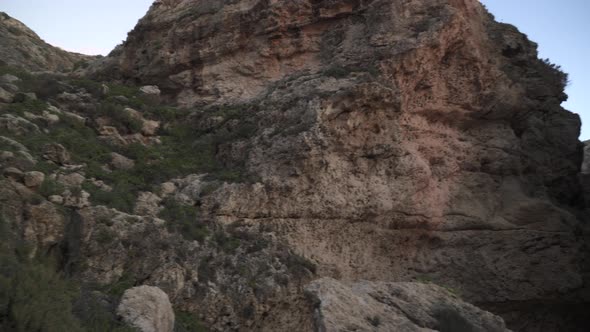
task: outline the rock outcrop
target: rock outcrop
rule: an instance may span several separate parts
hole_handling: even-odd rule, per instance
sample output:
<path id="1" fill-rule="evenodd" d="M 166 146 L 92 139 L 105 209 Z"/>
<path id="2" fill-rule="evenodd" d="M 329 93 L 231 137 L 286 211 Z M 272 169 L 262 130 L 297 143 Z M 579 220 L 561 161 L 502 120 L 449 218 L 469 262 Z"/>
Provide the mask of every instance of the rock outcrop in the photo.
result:
<path id="1" fill-rule="evenodd" d="M 76 63 L 93 60 L 90 56 L 68 52 L 48 44 L 44 41 L 34 32 L 21 22 L 0 11 L 0 64 L 20 67 L 32 71 L 51 71 L 68 72 L 72 70 Z"/>
<path id="2" fill-rule="evenodd" d="M 502 318 L 481 310 L 461 300 L 447 289 L 430 284 L 412 282 L 390 283 L 361 281 L 348 286 L 330 278 L 324 278 L 315 281 L 305 288 L 307 293 L 315 305 L 316 330 L 329 332 L 346 331 L 448 331 L 498 332 L 509 331 L 506 327 Z"/>
<path id="3" fill-rule="evenodd" d="M 245 164 L 248 170 L 259 177 L 258 183 L 225 185 L 202 205 L 221 223 L 243 222 L 275 228 L 277 236 L 319 266 L 319 275 L 351 280 L 407 281 L 425 277 L 461 290 L 466 300 L 492 309 L 503 303 L 512 313 L 503 312 L 510 326 L 546 330 L 560 317 L 573 314 L 587 303 L 587 226 L 580 214 L 582 190 L 577 179 L 583 154 L 579 139 L 580 119 L 559 105 L 567 98 L 563 91 L 567 77 L 551 64 L 537 58 L 536 45 L 512 26 L 496 22 L 476 0 L 352 1 L 192 1 L 166 1 L 154 5 L 133 31 L 119 52 L 120 77 L 159 86 L 164 96 L 185 106 L 222 107 L 242 110 L 242 121 L 256 124 L 255 134 L 242 142 L 225 147 L 219 154 L 226 164 Z M 547 307 L 535 305 L 542 300 L 553 314 L 542 317 Z M 562 303 L 574 304 L 575 310 L 563 310 Z"/>

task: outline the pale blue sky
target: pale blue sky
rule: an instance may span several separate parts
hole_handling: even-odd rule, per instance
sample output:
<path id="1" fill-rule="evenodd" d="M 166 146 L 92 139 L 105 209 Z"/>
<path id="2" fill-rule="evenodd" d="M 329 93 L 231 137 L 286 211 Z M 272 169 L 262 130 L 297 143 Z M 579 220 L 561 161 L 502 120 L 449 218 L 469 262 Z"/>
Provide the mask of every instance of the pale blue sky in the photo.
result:
<path id="1" fill-rule="evenodd" d="M 590 139 L 590 91 L 586 91 L 590 85 L 590 22 L 590 0 L 481 0 L 499 21 L 514 24 L 532 40 L 539 43 L 540 56 L 560 65 L 570 76 L 571 83 L 567 90 L 570 99 L 563 105 L 568 109 L 581 115 L 585 125 L 580 139 Z M 108 54 L 112 48 L 126 38 L 126 34 L 147 11 L 153 0 L 0 0 L 0 11 L 4 11 L 28 25 L 46 41 L 67 50 L 90 54 Z"/>

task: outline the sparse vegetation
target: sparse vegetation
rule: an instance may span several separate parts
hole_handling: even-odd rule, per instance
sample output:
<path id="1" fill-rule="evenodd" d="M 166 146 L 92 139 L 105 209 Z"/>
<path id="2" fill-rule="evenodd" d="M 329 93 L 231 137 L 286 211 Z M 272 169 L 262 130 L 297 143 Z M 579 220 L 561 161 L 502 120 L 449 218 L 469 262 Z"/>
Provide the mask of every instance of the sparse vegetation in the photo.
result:
<path id="1" fill-rule="evenodd" d="M 564 89 L 565 89 L 565 87 L 569 86 L 571 82 L 570 82 L 568 73 L 564 72 L 561 66 L 557 64 L 551 62 L 550 58 L 546 58 L 541 60 L 543 63 L 553 70 L 554 74 L 558 76 L 559 81 Z"/>
<path id="2" fill-rule="evenodd" d="M 41 185 L 38 190 L 39 194 L 45 197 L 48 197 L 52 195 L 58 195 L 62 194 L 65 189 L 64 186 L 52 179 L 48 178 L 46 178 Z"/>
<path id="3" fill-rule="evenodd" d="M 376 316 L 371 316 L 366 318 L 367 320 L 372 326 L 377 327 L 381 325 L 381 320 L 379 316 L 375 315 Z"/>
<path id="4" fill-rule="evenodd" d="M 237 238 L 230 236 L 223 231 L 219 231 L 215 232 L 214 237 L 213 236 L 215 242 L 220 249 L 227 253 L 233 253 L 240 245 L 240 240 Z"/>
<path id="5" fill-rule="evenodd" d="M 197 315 L 188 312 L 180 311 L 175 311 L 175 323 L 174 332 L 204 332 L 208 331 L 200 320 Z"/>
<path id="6" fill-rule="evenodd" d="M 164 209 L 160 212 L 159 216 L 167 221 L 167 225 L 169 230 L 180 233 L 186 240 L 196 240 L 202 243 L 209 234 L 208 228 L 199 219 L 199 214 L 197 209 L 191 206 L 180 204 L 173 199 L 169 199 L 164 202 Z"/>
<path id="7" fill-rule="evenodd" d="M 30 257 L 30 251 L 27 246 L 11 233 L 10 227 L 4 217 L 0 213 L 0 331 L 42 331 L 46 332 L 77 331 L 99 332 L 103 331 L 131 332 L 135 330 L 122 325 L 113 314 L 108 313 L 106 309 L 97 305 L 96 301 L 92 301 L 92 308 L 82 305 L 83 301 L 89 302 L 89 297 L 81 295 L 79 285 L 58 272 L 54 262 L 48 257 Z"/>
<path id="8" fill-rule="evenodd" d="M 317 270 L 317 266 L 313 262 L 306 258 L 294 253 L 287 256 L 285 263 L 292 274 L 296 276 L 301 277 L 309 273 L 315 274 Z"/>

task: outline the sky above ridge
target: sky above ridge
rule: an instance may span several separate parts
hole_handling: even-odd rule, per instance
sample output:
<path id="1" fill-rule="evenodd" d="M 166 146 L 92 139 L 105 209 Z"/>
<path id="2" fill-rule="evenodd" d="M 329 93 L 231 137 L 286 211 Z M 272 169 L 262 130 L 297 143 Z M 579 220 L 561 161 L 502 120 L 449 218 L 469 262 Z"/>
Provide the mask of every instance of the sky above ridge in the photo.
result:
<path id="1" fill-rule="evenodd" d="M 563 70 L 569 73 L 571 82 L 566 91 L 571 98 L 563 105 L 567 109 L 580 115 L 583 121 L 581 140 L 590 140 L 590 90 L 590 59 L 590 4 L 589 0 L 481 0 L 494 15 L 498 21 L 515 25 L 531 39 L 539 44 L 540 58 L 548 58 L 553 62 L 562 66 Z M 87 54 L 107 54 L 118 44 L 126 38 L 127 33 L 147 11 L 153 0 L 0 0 L 0 10 L 22 21 L 49 43 L 67 50 Z"/>

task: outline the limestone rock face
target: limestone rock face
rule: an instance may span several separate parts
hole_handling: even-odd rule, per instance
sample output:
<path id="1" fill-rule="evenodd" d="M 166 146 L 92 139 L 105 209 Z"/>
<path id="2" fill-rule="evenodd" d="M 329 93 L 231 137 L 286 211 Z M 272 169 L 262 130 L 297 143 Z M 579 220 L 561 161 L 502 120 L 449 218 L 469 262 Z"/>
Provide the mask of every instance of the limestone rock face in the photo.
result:
<path id="1" fill-rule="evenodd" d="M 277 237 L 300 254 L 318 263 L 318 275 L 348 280 L 409 281 L 424 277 L 460 290 L 466 300 L 493 309 L 502 303 L 508 325 L 548 330 L 557 321 L 582 308 L 588 300 L 587 233 L 580 199 L 582 192 L 578 176 L 582 159 L 579 117 L 562 108 L 566 76 L 537 57 L 537 46 L 512 26 L 495 22 L 477 0 L 225 1 L 186 0 L 161 2 L 152 6 L 114 58 L 121 69 L 118 76 L 148 85 L 158 84 L 164 98 L 185 106 L 224 107 L 241 110 L 243 119 L 257 126 L 253 136 L 221 148 L 216 156 L 226 164 L 241 164 L 258 177 L 256 183 L 226 184 L 205 200 L 200 208 L 224 225 L 239 221 L 274 228 Z M 195 122 L 195 128 L 215 127 L 211 117 Z M 542 315 L 538 301 L 546 301 L 554 316 Z M 560 303 L 574 303 L 575 310 L 564 310 Z"/>
<path id="2" fill-rule="evenodd" d="M 70 71 L 78 61 L 89 60 L 93 57 L 75 53 L 71 53 L 50 45 L 45 42 L 34 32 L 22 23 L 3 12 L 0 12 L 0 56 L 1 62 L 5 65 L 19 66 L 34 71 Z"/>
<path id="3" fill-rule="evenodd" d="M 172 332 L 174 328 L 174 321 L 175 319 L 173 309 L 168 297 L 162 290 L 156 287 L 146 286 L 140 286 L 126 290 L 118 307 L 117 312 L 127 324 L 137 328 L 142 332 Z"/>
<path id="4" fill-rule="evenodd" d="M 362 281 L 350 285 L 346 285 L 330 278 L 323 278 L 313 282 L 306 287 L 306 292 L 315 306 L 316 331 L 336 332 L 343 331 L 451 331 L 496 332 L 509 331 L 501 318 L 465 302 L 444 288 L 430 284 L 411 282 L 390 283 Z"/>
<path id="5" fill-rule="evenodd" d="M 2 104 L 0 147 L 0 211 L 16 235 L 34 244 L 34 250 L 58 256 L 58 264 L 112 302 L 111 292 L 129 284 L 157 286 L 161 291 L 130 290 L 119 313 L 140 328 L 169 331 L 168 301 L 214 331 L 410 330 L 507 330 L 501 319 L 464 302 L 501 316 L 509 329 L 521 331 L 576 331 L 589 326 L 587 308 L 590 301 L 588 208 L 590 181 L 582 162 L 578 117 L 560 107 L 567 76 L 551 64 L 537 58 L 536 45 L 511 26 L 495 22 L 477 0 L 158 0 L 113 55 L 90 65 L 85 71 L 102 79 L 120 79 L 103 85 L 52 74 L 64 91 L 36 95 L 48 107 L 18 115 Z M 86 138 L 98 155 L 86 155 L 61 132 L 69 124 Z M 3 77 L 0 84 L 19 104 L 34 96 L 10 77 Z M 25 177 L 32 170 L 43 170 L 49 180 L 44 188 L 27 187 Z M 46 133 L 49 140 L 28 140 L 29 133 Z M 102 107 L 111 103 L 121 104 L 117 116 Z M 433 284 L 442 285 L 461 295 L 461 301 Z"/>

